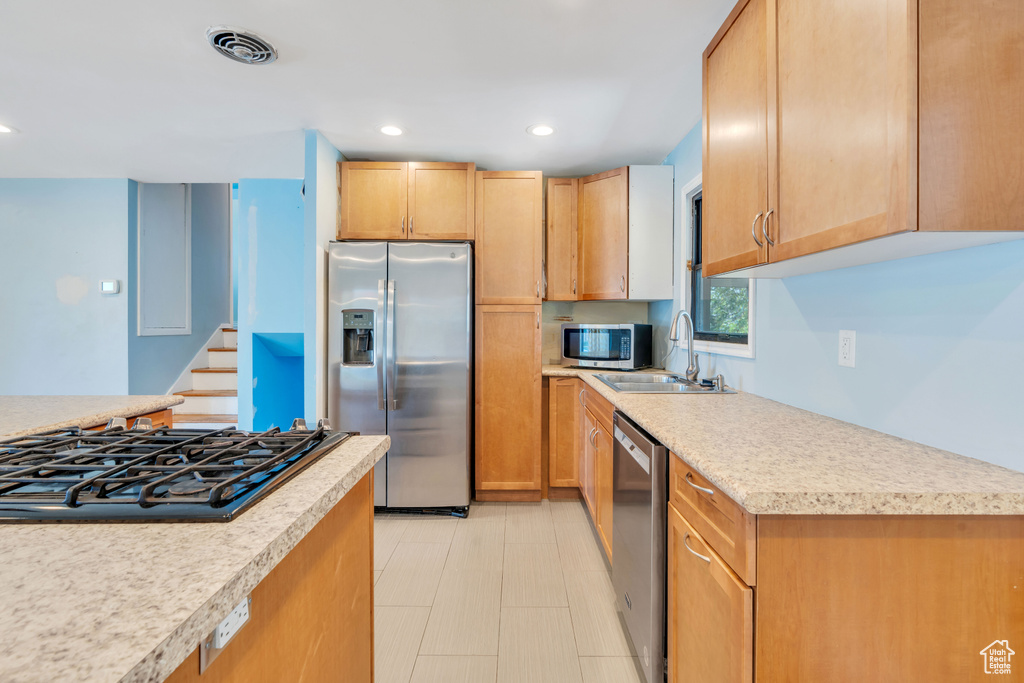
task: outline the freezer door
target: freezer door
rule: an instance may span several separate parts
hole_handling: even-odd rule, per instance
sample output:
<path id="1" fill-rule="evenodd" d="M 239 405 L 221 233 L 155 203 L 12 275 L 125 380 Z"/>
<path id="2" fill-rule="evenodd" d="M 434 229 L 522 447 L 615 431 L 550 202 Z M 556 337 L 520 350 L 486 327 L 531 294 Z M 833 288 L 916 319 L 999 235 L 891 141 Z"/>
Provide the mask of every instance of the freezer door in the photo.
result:
<path id="1" fill-rule="evenodd" d="M 384 290 L 387 282 L 387 242 L 333 242 L 329 248 L 328 282 L 327 374 L 328 380 L 328 415 L 333 429 L 371 434 L 387 434 L 387 418 L 384 376 L 385 360 Z M 373 365 L 344 365 L 343 314 L 344 310 L 373 312 Z M 387 468 L 386 458 L 378 462 L 374 471 L 375 505 L 386 506 Z"/>
<path id="2" fill-rule="evenodd" d="M 389 245 L 389 279 L 394 285 L 394 329 L 387 335 L 394 340 L 394 375 L 389 375 L 389 433 L 393 441 L 388 455 L 388 507 L 431 507 L 468 506 L 470 499 L 469 464 L 470 447 L 472 331 L 471 305 L 472 259 L 471 245 L 464 243 L 393 243 Z"/>

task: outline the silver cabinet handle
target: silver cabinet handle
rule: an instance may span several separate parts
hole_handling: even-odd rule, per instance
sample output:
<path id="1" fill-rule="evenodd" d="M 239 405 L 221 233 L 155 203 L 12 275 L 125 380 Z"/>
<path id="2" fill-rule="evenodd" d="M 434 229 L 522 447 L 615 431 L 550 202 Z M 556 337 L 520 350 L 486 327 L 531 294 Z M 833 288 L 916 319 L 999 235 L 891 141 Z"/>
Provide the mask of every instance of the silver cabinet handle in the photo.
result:
<path id="1" fill-rule="evenodd" d="M 625 275 L 621 276 L 620 290 L 621 292 L 625 292 Z"/>
<path id="2" fill-rule="evenodd" d="M 404 236 L 405 232 L 405 217 L 403 214 L 401 221 L 401 227 L 402 233 Z"/>
<path id="3" fill-rule="evenodd" d="M 537 281 L 536 286 L 536 297 L 539 298 L 540 296 L 540 283 L 541 282 Z"/>
<path id="4" fill-rule="evenodd" d="M 765 239 L 769 245 L 774 246 L 775 242 L 770 238 L 768 230 L 769 219 L 773 212 L 774 212 L 774 208 L 771 208 L 764 218 L 762 222 L 762 234 Z"/>
<path id="5" fill-rule="evenodd" d="M 414 229 L 414 217 L 410 215 L 409 222 L 409 231 L 410 235 L 413 233 Z"/>
<path id="6" fill-rule="evenodd" d="M 374 357 L 377 374 L 377 388 L 378 410 L 386 410 L 384 380 L 384 369 L 385 365 L 384 356 L 385 310 L 386 280 L 382 279 L 378 281 L 378 301 L 375 326 Z"/>
<path id="7" fill-rule="evenodd" d="M 596 427 L 592 429 L 589 436 L 589 440 L 592 445 L 596 448 L 597 446 L 595 442 L 595 435 L 597 431 Z"/>
<path id="8" fill-rule="evenodd" d="M 574 296 L 576 293 L 576 280 L 574 277 L 572 283 L 573 281 L 572 290 Z"/>
<path id="9" fill-rule="evenodd" d="M 388 282 L 387 310 L 386 323 L 388 338 L 387 350 L 388 364 L 387 392 L 391 409 L 398 409 L 397 390 L 397 360 L 395 314 L 396 300 L 394 280 Z"/>
<path id="10" fill-rule="evenodd" d="M 758 238 L 755 230 L 758 220 L 763 216 L 764 212 L 762 211 L 757 214 L 754 219 L 751 226 L 751 234 L 756 244 L 760 247 L 764 246 L 762 242 Z"/>
<path id="11" fill-rule="evenodd" d="M 540 329 L 540 315 L 538 312 L 536 315 L 536 328 L 539 329 Z"/>
<path id="12" fill-rule="evenodd" d="M 585 391 L 585 389 L 581 389 L 579 393 L 578 399 L 581 406 L 581 407 L 585 407 L 585 405 L 583 401 L 583 395 Z"/>
<path id="13" fill-rule="evenodd" d="M 697 485 L 692 481 L 692 473 L 687 472 L 685 479 L 686 481 L 692 488 L 701 491 L 709 495 L 714 495 L 714 490 Z"/>
<path id="14" fill-rule="evenodd" d="M 699 558 L 710 564 L 711 558 L 696 552 L 690 547 L 689 542 L 690 534 L 685 532 L 683 541 L 684 545 L 689 552 Z"/>

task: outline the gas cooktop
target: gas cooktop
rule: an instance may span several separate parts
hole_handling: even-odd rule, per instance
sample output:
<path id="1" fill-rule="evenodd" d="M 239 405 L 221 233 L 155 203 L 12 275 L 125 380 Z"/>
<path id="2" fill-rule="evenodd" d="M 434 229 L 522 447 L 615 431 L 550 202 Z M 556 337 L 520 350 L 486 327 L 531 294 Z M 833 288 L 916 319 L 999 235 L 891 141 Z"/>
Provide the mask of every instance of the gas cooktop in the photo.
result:
<path id="1" fill-rule="evenodd" d="M 139 419 L 130 430 L 121 418 L 99 431 L 89 431 L 74 427 L 0 441 L 0 523 L 63 522 L 226 522 L 235 518 L 264 496 L 351 436 L 345 432 L 333 432 L 324 420 L 314 429 L 307 429 L 304 420 L 296 420 L 289 431 L 246 432 L 233 429 L 216 430 L 153 428 Z"/>

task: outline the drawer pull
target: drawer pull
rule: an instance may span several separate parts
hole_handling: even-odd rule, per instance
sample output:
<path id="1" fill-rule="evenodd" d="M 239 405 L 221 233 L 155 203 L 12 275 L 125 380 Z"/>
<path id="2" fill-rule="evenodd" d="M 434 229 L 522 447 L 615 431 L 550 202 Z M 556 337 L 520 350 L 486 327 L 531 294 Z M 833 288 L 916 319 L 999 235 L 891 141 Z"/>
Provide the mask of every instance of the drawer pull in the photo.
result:
<path id="1" fill-rule="evenodd" d="M 709 495 L 714 495 L 714 490 L 704 487 L 700 486 L 696 484 L 692 481 L 692 473 L 688 472 L 685 477 L 686 482 L 693 488 Z"/>
<path id="2" fill-rule="evenodd" d="M 710 564 L 711 560 L 709 556 L 706 556 L 696 552 L 690 547 L 689 543 L 690 533 L 685 533 L 683 541 L 684 545 L 689 552 L 699 558 Z"/>

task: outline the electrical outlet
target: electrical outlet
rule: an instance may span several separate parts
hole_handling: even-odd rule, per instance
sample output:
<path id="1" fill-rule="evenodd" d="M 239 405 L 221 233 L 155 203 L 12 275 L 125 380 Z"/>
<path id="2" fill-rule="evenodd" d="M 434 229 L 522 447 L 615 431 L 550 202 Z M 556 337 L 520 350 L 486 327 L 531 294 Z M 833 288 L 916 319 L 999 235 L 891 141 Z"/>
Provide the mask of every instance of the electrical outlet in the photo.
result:
<path id="1" fill-rule="evenodd" d="M 838 364 L 844 367 L 855 367 L 856 337 L 855 331 L 847 330 L 839 330 L 839 341 Z"/>

